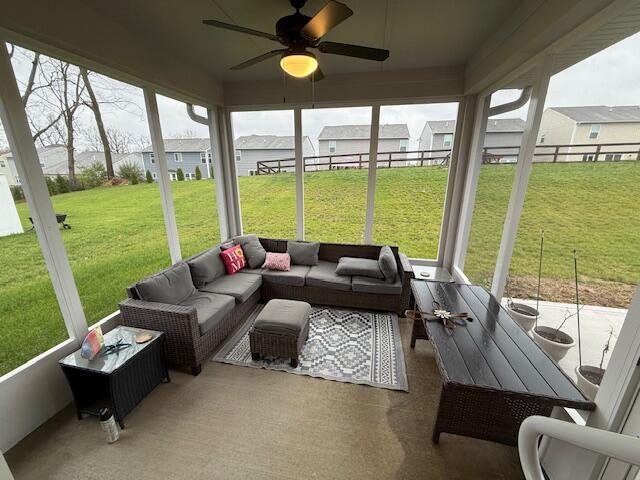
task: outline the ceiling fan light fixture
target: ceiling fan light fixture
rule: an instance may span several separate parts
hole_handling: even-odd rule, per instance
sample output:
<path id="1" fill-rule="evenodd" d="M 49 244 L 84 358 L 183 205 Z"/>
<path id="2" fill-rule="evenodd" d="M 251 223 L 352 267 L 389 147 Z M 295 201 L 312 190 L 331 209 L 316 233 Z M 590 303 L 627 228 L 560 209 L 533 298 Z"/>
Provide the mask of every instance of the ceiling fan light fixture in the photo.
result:
<path id="1" fill-rule="evenodd" d="M 318 62 L 314 55 L 309 52 L 303 51 L 301 52 L 290 52 L 283 54 L 280 63 L 280 65 L 283 71 L 292 76 L 298 78 L 303 78 L 308 76 L 317 70 L 318 66 Z"/>

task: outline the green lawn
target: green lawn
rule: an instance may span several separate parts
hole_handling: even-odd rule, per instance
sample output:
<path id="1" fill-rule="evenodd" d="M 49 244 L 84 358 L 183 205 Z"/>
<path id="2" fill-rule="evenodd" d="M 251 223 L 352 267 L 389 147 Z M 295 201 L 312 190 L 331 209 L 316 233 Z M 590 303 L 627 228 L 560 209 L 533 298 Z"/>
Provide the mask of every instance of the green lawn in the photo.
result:
<path id="1" fill-rule="evenodd" d="M 565 284 L 572 276 L 571 249 L 578 248 L 583 282 L 597 293 L 613 288 L 622 303 L 640 276 L 640 164 L 636 162 L 539 165 L 534 166 L 511 269 L 516 284 L 522 279 L 521 289 L 528 288 L 527 279 L 536 274 L 539 229 L 546 229 L 545 278 Z M 170 263 L 157 184 L 95 189 L 51 197 L 56 211 L 67 213 L 72 229 L 61 231 L 89 324 L 116 310 L 118 302 L 125 297 L 124 287 Z M 65 339 L 67 335 L 34 232 L 0 238 L 0 375 Z M 445 167 L 381 169 L 377 173 L 374 239 L 378 243 L 398 244 L 411 257 L 432 257 L 436 256 L 447 175 Z M 308 172 L 305 177 L 305 228 L 307 239 L 361 243 L 364 225 L 367 171 Z M 478 198 L 465 270 L 476 283 L 492 275 L 514 170 L 513 165 L 483 166 L 478 189 Z M 239 178 L 244 230 L 275 237 L 295 237 L 295 179 L 293 174 Z M 219 240 L 219 233 L 213 181 L 173 182 L 174 200 L 183 257 L 196 253 Z M 24 225 L 29 226 L 27 204 L 17 205 Z M 563 298 L 552 291 L 548 298 Z M 608 303 L 595 295 L 594 302 Z"/>

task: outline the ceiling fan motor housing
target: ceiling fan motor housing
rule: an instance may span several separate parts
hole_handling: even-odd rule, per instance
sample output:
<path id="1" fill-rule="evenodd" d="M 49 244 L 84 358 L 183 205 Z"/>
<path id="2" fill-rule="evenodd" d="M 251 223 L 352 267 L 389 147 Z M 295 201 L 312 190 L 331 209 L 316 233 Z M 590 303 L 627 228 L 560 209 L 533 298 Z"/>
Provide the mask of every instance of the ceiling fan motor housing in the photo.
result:
<path id="1" fill-rule="evenodd" d="M 289 47 L 293 50 L 303 49 L 309 45 L 309 41 L 302 36 L 301 30 L 308 22 L 312 18 L 297 12 L 295 14 L 289 15 L 281 18 L 276 24 L 276 34 L 282 44 Z"/>

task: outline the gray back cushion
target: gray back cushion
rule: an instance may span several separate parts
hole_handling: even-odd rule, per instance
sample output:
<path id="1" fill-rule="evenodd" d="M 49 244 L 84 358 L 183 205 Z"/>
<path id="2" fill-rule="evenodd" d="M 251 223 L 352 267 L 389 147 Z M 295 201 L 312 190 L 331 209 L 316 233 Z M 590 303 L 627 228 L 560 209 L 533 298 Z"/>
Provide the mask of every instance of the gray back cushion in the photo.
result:
<path id="1" fill-rule="evenodd" d="M 245 235 L 232 238 L 235 242 L 235 243 L 241 246 L 250 268 L 259 268 L 264 264 L 266 257 L 266 251 L 262 246 L 257 236 L 255 235 Z"/>
<path id="2" fill-rule="evenodd" d="M 385 279 L 384 275 L 380 269 L 378 260 L 352 257 L 342 257 L 339 261 L 335 273 L 341 275 L 346 275 L 350 276 L 352 275 L 363 276 L 378 279 Z"/>
<path id="3" fill-rule="evenodd" d="M 320 242 L 307 242 L 287 241 L 287 252 L 290 255 L 292 264 L 313 266 L 318 265 L 318 255 L 320 246 Z"/>
<path id="4" fill-rule="evenodd" d="M 380 251 L 378 263 L 381 271 L 383 274 L 386 281 L 390 283 L 393 283 L 398 272 L 396 260 L 394 254 L 389 246 L 383 246 Z"/>
<path id="5" fill-rule="evenodd" d="M 226 272 L 223 260 L 220 255 L 221 249 L 219 246 L 206 251 L 199 255 L 187 261 L 191 272 L 193 283 L 197 289 L 201 287 L 226 274 Z"/>
<path id="6" fill-rule="evenodd" d="M 142 300 L 177 305 L 196 292 L 191 276 L 190 269 L 186 262 L 179 262 L 172 267 L 164 271 L 144 279 L 137 283 L 136 287 Z"/>

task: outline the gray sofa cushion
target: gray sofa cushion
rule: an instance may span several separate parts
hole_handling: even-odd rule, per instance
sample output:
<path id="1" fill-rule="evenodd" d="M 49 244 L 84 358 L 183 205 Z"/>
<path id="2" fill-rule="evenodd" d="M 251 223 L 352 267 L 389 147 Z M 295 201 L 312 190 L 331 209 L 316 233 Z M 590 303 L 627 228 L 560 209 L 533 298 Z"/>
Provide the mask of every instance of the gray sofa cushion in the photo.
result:
<path id="1" fill-rule="evenodd" d="M 352 281 L 352 291 L 360 293 L 387 294 L 392 295 L 400 295 L 402 291 L 402 284 L 398 276 L 392 284 L 382 279 L 378 279 L 362 276 L 353 276 Z"/>
<path id="2" fill-rule="evenodd" d="M 396 260 L 392 250 L 389 246 L 383 246 L 380 251 L 379 258 L 379 266 L 387 282 L 393 283 L 398 272 Z"/>
<path id="3" fill-rule="evenodd" d="M 234 297 L 237 303 L 241 303 L 245 301 L 255 292 L 259 289 L 262 283 L 262 278 L 260 275 L 244 273 L 239 273 L 232 275 L 226 275 L 211 282 L 198 289 L 202 291 L 227 295 Z"/>
<path id="4" fill-rule="evenodd" d="M 179 304 L 186 306 L 192 306 L 196 308 L 197 313 L 197 317 L 201 335 L 205 334 L 211 330 L 228 314 L 232 311 L 235 305 L 234 297 L 207 292 L 197 291 Z"/>
<path id="5" fill-rule="evenodd" d="M 224 263 L 220 255 L 221 250 L 219 246 L 217 246 L 187 260 L 191 273 L 192 278 L 194 285 L 198 288 L 213 281 L 217 278 L 224 276 L 226 273 Z"/>
<path id="6" fill-rule="evenodd" d="M 269 301 L 259 314 L 254 323 L 253 328 L 256 331 L 286 335 L 297 336 L 304 331 L 308 324 L 311 307 L 308 303 L 304 302 L 280 299 L 274 299 Z"/>
<path id="7" fill-rule="evenodd" d="M 287 252 L 290 255 L 292 264 L 313 266 L 318 265 L 318 255 L 320 246 L 320 242 L 309 242 L 287 241 Z"/>
<path id="8" fill-rule="evenodd" d="M 139 295 L 142 300 L 176 305 L 197 291 L 192 281 L 190 270 L 188 264 L 184 262 L 178 262 L 173 266 L 163 271 L 139 281 L 136 286 Z"/>
<path id="9" fill-rule="evenodd" d="M 379 279 L 384 279 L 384 276 L 380 269 L 378 260 L 352 257 L 340 257 L 335 273 L 339 275 L 357 275 Z"/>
<path id="10" fill-rule="evenodd" d="M 262 276 L 263 282 L 293 286 L 304 286 L 305 282 L 305 278 L 310 268 L 309 266 L 299 265 L 291 265 L 290 271 L 282 271 L 263 269 L 244 269 L 237 274 L 258 274 Z"/>
<path id="11" fill-rule="evenodd" d="M 258 268 L 262 266 L 266 257 L 266 251 L 262 246 L 257 236 L 255 235 L 234 236 L 233 240 L 242 247 L 245 257 L 250 268 Z"/>
<path id="12" fill-rule="evenodd" d="M 336 270 L 337 264 L 332 262 L 323 261 L 319 261 L 319 264 L 311 267 L 306 277 L 305 285 L 338 290 L 351 291 L 351 276 L 337 275 Z"/>

